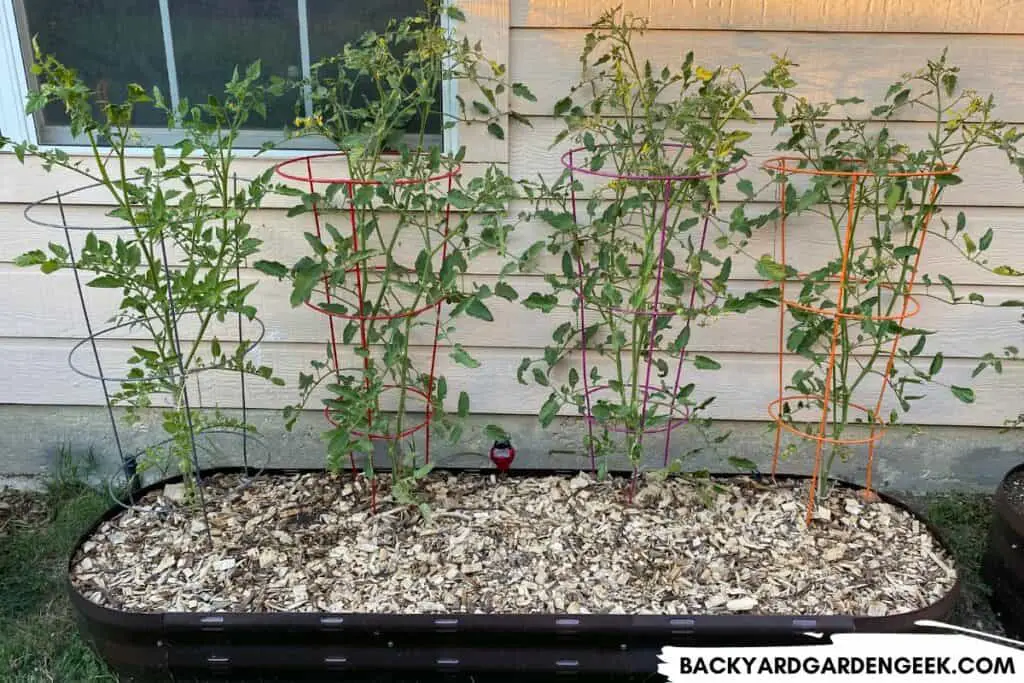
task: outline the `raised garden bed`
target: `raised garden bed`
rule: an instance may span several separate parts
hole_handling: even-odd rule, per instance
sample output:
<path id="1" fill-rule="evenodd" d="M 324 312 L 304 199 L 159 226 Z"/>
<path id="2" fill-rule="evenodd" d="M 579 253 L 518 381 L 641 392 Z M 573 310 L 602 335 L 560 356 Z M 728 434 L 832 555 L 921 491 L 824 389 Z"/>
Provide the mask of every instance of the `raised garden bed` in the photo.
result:
<path id="1" fill-rule="evenodd" d="M 270 471 L 247 482 L 236 468 L 207 472 L 204 485 L 214 547 L 208 547 L 201 516 L 164 498 L 167 481 L 142 489 L 133 508 L 114 507 L 81 539 L 68 566 L 72 600 L 89 636 L 115 669 L 236 672 L 278 667 L 293 674 L 351 670 L 654 672 L 657 650 L 671 642 L 711 641 L 792 642 L 806 631 L 909 630 L 916 619 L 947 617 L 959 587 L 950 556 L 928 524 L 893 499 L 863 506 L 850 486 L 840 483 L 809 530 L 802 525 L 806 479 L 786 476 L 774 484 L 745 477 L 643 481 L 631 505 L 624 500 L 629 478 L 598 482 L 588 474 L 533 472 L 505 477 L 470 471 L 433 472 L 422 486 L 433 513 L 427 523 L 414 510 L 381 504 L 373 516 L 363 484 L 319 471 Z M 515 656 L 498 655 L 515 647 Z"/>
<path id="2" fill-rule="evenodd" d="M 1009 636 L 1015 638 L 1024 638 L 1024 463 L 1014 468 L 1006 475 L 995 493 L 993 522 L 989 540 L 989 545 L 983 564 L 983 575 L 992 588 L 991 598 L 993 609 L 1000 618 Z"/>

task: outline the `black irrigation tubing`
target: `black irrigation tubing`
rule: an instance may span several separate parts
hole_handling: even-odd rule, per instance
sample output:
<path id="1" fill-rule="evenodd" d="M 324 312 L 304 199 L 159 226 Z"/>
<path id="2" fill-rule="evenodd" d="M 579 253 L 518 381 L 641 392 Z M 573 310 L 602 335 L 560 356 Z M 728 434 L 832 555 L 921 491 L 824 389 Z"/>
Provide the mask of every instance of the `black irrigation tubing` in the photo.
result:
<path id="1" fill-rule="evenodd" d="M 245 482 L 234 490 L 242 491 L 250 487 L 255 479 L 268 470 L 271 457 L 270 448 L 264 440 L 257 435 L 251 434 L 243 428 L 232 428 L 220 426 L 197 429 L 197 437 L 220 436 L 235 436 L 242 437 L 242 444 L 250 443 L 263 452 L 264 456 L 259 467 L 252 468 L 247 461 L 240 471 L 245 475 Z M 148 509 L 140 507 L 132 499 L 132 476 L 123 471 L 113 473 L 107 480 L 107 493 L 111 500 L 116 504 L 127 510 L 148 511 Z M 168 445 L 174 440 L 172 436 L 140 449 L 128 457 L 138 462 L 150 449 L 158 449 Z M 127 504 L 121 500 L 117 492 L 119 485 L 117 481 L 119 474 L 124 475 L 130 496 Z M 205 447 L 200 444 L 199 450 L 206 454 L 215 450 L 211 447 Z M 159 481 L 165 481 L 168 477 L 167 472 L 163 471 L 164 478 Z"/>

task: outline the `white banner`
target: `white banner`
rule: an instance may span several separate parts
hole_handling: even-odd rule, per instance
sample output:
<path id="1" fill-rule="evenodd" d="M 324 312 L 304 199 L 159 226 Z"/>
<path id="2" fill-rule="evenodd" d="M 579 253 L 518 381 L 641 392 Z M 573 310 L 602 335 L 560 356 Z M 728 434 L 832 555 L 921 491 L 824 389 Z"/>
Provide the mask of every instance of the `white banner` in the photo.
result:
<path id="1" fill-rule="evenodd" d="M 1024 681 L 1024 643 L 940 623 L 921 621 L 918 625 L 944 629 L 953 632 L 936 634 L 908 633 L 887 634 L 865 633 L 837 634 L 830 636 L 831 643 L 782 647 L 685 647 L 667 646 L 661 651 L 658 671 L 672 683 L 725 683 L 733 680 L 754 683 L 861 683 L 876 680 L 929 683 L 992 683 L 999 681 Z M 822 638 L 821 634 L 807 634 Z"/>

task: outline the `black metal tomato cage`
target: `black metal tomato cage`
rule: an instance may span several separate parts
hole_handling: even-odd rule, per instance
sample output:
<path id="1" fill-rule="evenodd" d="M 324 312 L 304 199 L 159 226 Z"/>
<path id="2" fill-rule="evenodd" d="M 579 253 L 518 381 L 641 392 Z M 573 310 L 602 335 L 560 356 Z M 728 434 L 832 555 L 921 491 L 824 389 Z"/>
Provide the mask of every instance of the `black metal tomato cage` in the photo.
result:
<path id="1" fill-rule="evenodd" d="M 91 311 L 86 299 L 81 271 L 72 235 L 76 233 L 125 233 L 140 229 L 152 230 L 154 226 L 135 226 L 126 224 L 99 226 L 69 222 L 67 200 L 79 193 L 101 187 L 103 183 L 92 183 L 45 197 L 27 206 L 23 213 L 27 221 L 39 227 L 62 230 L 87 333 L 68 353 L 67 361 L 70 369 L 81 377 L 99 382 L 121 468 L 108 479 L 107 487 L 111 497 L 120 507 L 132 507 L 139 484 L 139 462 L 149 449 L 166 447 L 173 440 L 168 438 L 135 451 L 126 450 L 124 437 L 116 417 L 110 387 L 159 380 L 176 380 L 182 382 L 182 397 L 189 434 L 189 447 L 197 494 L 207 530 L 209 526 L 200 471 L 204 468 L 199 456 L 207 450 L 198 438 L 205 436 L 231 436 L 239 438 L 242 470 L 252 475 L 258 474 L 269 463 L 269 450 L 264 442 L 246 429 L 196 427 L 192 420 L 192 409 L 202 408 L 202 396 L 197 398 L 189 388 L 189 381 L 200 373 L 225 369 L 221 363 L 186 370 L 182 361 L 180 323 L 187 316 L 198 315 L 199 311 L 179 308 L 171 284 L 176 267 L 170 262 L 166 236 L 161 230 L 158 240 L 171 324 L 167 330 L 177 355 L 177 368 L 168 374 L 137 377 L 112 375 L 104 367 L 99 348 L 101 343 L 111 335 L 133 327 L 138 321 L 131 321 L 97 329 L 94 322 L 98 315 Z M 248 415 L 245 369 L 241 364 L 238 369 L 239 393 L 242 423 L 247 425 Z M 240 350 L 241 361 L 260 345 L 265 335 L 265 326 L 259 318 L 252 318 L 259 331 L 257 338 Z M 90 348 L 95 366 L 95 371 L 82 367 L 77 353 L 86 346 Z M 250 458 L 254 446 L 264 452 L 265 457 L 258 467 L 253 467 Z M 45 208 L 56 209 L 60 222 L 43 219 L 38 214 Z M 244 317 L 240 311 L 237 315 L 238 344 L 244 344 Z M 238 288 L 242 288 L 240 266 L 235 266 Z M 234 177 L 235 185 L 246 180 Z"/>

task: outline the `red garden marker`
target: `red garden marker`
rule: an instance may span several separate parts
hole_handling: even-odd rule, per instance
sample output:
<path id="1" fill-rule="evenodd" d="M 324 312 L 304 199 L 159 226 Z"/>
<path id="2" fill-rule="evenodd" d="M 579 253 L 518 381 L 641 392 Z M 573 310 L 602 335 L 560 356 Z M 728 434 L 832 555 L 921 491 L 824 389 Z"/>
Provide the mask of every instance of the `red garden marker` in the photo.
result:
<path id="1" fill-rule="evenodd" d="M 489 456 L 492 461 L 500 472 L 504 473 L 509 470 L 516 455 L 516 451 L 508 440 L 496 441 L 490 450 Z"/>

